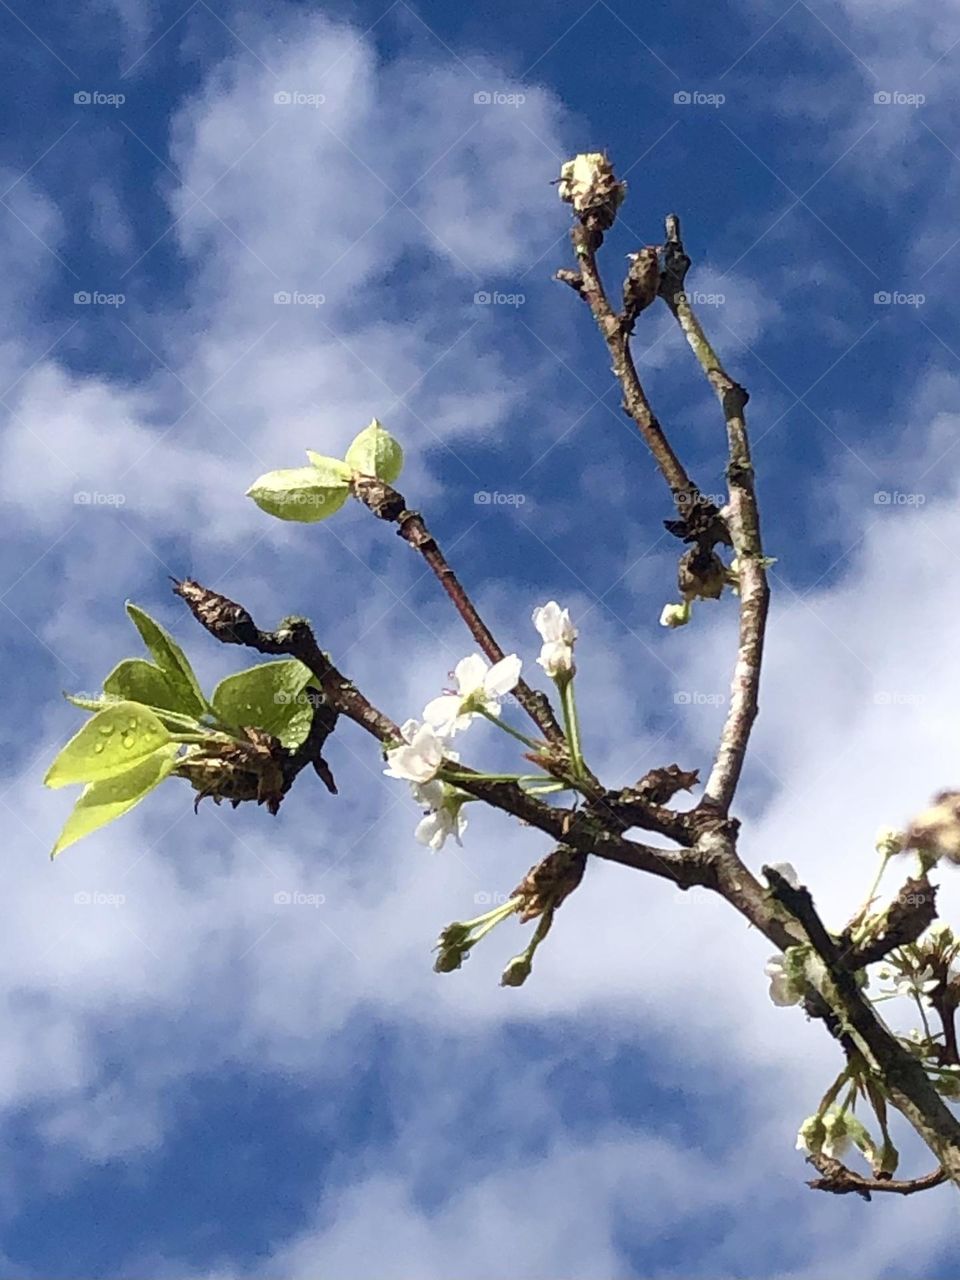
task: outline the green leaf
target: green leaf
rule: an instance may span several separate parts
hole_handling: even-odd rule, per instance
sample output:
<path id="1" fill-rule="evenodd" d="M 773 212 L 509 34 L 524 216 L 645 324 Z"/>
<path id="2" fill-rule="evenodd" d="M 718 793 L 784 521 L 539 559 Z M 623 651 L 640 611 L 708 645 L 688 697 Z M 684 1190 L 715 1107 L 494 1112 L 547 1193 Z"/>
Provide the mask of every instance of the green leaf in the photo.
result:
<path id="1" fill-rule="evenodd" d="M 212 705 L 217 715 L 234 727 L 253 726 L 264 729 L 278 738 L 285 747 L 293 749 L 303 741 L 312 721 L 314 706 L 304 692 L 312 677 L 310 670 L 297 659 L 260 664 L 225 678 L 214 691 Z"/>
<path id="2" fill-rule="evenodd" d="M 268 472 L 256 480 L 247 493 L 262 510 L 280 519 L 306 523 L 319 522 L 334 514 L 345 502 L 349 494 L 349 481 L 334 470 L 316 465 Z M 313 455 L 325 464 L 336 461 Z"/>
<path id="3" fill-rule="evenodd" d="M 90 783 L 83 790 L 65 824 L 51 852 L 51 859 L 85 836 L 115 820 L 139 803 L 172 772 L 176 765 L 177 745 L 173 744 L 155 752 L 137 765 L 118 776 Z"/>
<path id="4" fill-rule="evenodd" d="M 180 700 L 176 708 L 194 716 L 203 714 L 208 707 L 194 672 L 183 651 L 166 630 L 143 610 L 128 601 L 126 605 L 127 612 L 159 667 L 175 690 Z"/>
<path id="5" fill-rule="evenodd" d="M 44 780 L 46 786 L 56 788 L 75 783 L 88 783 L 120 775 L 172 741 L 170 734 L 156 715 L 142 705 L 132 702 L 118 702 L 96 713 L 63 748 L 51 765 Z"/>
<path id="6" fill-rule="evenodd" d="M 104 694 L 113 696 L 114 700 L 125 700 L 142 703 L 149 706 L 190 715 L 195 714 L 193 693 L 185 697 L 183 686 L 178 687 L 162 669 L 144 659 L 127 659 L 118 664 L 105 679 L 103 685 Z"/>
<path id="7" fill-rule="evenodd" d="M 342 460 L 317 453 L 309 449 L 305 451 L 312 465 L 320 474 L 324 483 L 334 485 L 345 483 L 349 484 L 352 474 L 352 469 Z"/>
<path id="8" fill-rule="evenodd" d="M 390 434 L 377 419 L 373 419 L 369 426 L 359 433 L 349 447 L 345 456 L 345 463 L 354 471 L 374 476 L 390 485 L 398 478 L 402 470 L 404 457 L 401 445 Z"/>

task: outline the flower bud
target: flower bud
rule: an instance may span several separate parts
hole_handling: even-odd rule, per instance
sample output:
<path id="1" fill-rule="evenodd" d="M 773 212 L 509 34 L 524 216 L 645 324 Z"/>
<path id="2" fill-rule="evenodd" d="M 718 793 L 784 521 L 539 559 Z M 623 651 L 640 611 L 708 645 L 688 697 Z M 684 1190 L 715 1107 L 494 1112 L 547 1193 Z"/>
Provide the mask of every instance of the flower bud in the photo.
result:
<path id="1" fill-rule="evenodd" d="M 532 970 L 532 959 L 524 953 L 512 958 L 503 971 L 500 986 L 520 987 L 526 981 Z"/>

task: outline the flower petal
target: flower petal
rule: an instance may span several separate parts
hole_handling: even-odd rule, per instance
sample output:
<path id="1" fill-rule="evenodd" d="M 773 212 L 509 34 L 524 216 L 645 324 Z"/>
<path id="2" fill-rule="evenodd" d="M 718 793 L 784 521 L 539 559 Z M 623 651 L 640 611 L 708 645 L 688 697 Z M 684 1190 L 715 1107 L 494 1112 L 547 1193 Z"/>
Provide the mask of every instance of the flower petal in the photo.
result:
<path id="1" fill-rule="evenodd" d="M 488 665 L 481 655 L 473 654 L 463 659 L 457 663 L 454 673 L 461 698 L 467 697 L 483 688 L 488 671 Z"/>
<path id="2" fill-rule="evenodd" d="M 501 697 L 508 693 L 515 688 L 519 680 L 522 667 L 522 661 L 516 653 L 506 656 L 493 665 L 484 675 L 482 683 L 485 692 L 495 697 Z"/>

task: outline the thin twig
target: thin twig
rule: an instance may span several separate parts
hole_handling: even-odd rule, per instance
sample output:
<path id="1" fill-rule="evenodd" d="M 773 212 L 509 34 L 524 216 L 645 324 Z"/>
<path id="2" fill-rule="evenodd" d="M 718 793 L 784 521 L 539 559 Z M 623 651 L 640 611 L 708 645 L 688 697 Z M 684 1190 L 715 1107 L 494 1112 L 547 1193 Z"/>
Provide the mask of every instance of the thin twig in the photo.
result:
<path id="1" fill-rule="evenodd" d="M 371 477 L 357 476 L 351 486 L 355 497 L 379 518 L 397 524 L 399 534 L 424 560 L 437 578 L 484 654 L 494 664 L 506 656 L 488 628 L 419 513 L 408 509 L 403 495 L 384 482 Z M 515 688 L 515 696 L 549 743 L 563 744 L 564 736 L 546 696 L 541 692 L 533 690 L 522 678 Z"/>
<path id="2" fill-rule="evenodd" d="M 934 1188 L 948 1181 L 948 1173 L 942 1168 L 938 1168 L 930 1173 L 914 1179 L 886 1179 L 866 1176 L 848 1168 L 839 1161 L 821 1154 L 808 1156 L 808 1161 L 815 1166 L 823 1176 L 808 1182 L 810 1188 L 838 1194 L 858 1194 L 869 1201 L 873 1192 L 877 1192 L 907 1196 Z"/>
<path id="3" fill-rule="evenodd" d="M 731 701 L 714 763 L 700 803 L 724 814 L 728 813 L 740 779 L 752 727 L 758 713 L 758 697 L 769 597 L 753 471 L 744 412 L 749 396 L 745 389 L 729 377 L 708 340 L 684 290 L 684 278 L 690 261 L 684 250 L 677 214 L 666 217 L 666 240 L 660 293 L 677 321 L 722 406 L 727 429 L 729 501 L 724 513 L 738 563 L 740 611 L 738 652 L 732 682 Z"/>

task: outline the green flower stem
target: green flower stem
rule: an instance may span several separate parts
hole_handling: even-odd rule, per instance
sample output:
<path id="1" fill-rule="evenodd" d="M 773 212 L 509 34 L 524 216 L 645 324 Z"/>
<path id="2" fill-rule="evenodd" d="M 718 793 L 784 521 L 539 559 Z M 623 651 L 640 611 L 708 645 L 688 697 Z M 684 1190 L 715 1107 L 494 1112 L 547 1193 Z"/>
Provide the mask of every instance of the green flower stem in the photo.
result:
<path id="1" fill-rule="evenodd" d="M 510 726 L 499 716 L 494 715 L 482 708 L 476 708 L 479 714 L 528 747 L 538 751 L 542 750 L 543 742 L 539 743 Z"/>
<path id="2" fill-rule="evenodd" d="M 561 697 L 567 741 L 574 776 L 579 780 L 585 777 L 585 769 L 582 752 L 572 676 L 556 680 Z"/>
<path id="3" fill-rule="evenodd" d="M 851 936 L 853 941 L 860 941 L 864 920 L 878 892 L 880 884 L 892 854 L 884 854 L 878 871 L 863 904 L 855 918 L 856 924 Z"/>
<path id="4" fill-rule="evenodd" d="M 841 1072 L 822 1098 L 818 1108 L 817 1115 L 822 1117 L 834 1102 L 840 1091 L 849 1078 L 849 1067 Z"/>
<path id="5" fill-rule="evenodd" d="M 451 770 L 443 769 L 437 775 L 442 781 L 455 783 L 461 781 L 475 782 L 480 781 L 507 782 L 518 782 L 526 775 L 479 773 L 457 773 Z"/>
<path id="6" fill-rule="evenodd" d="M 507 916 L 514 913 L 522 902 L 522 897 L 517 895 L 498 907 L 471 920 L 461 922 L 464 929 L 471 931 L 481 925 L 477 937 L 471 941 L 476 941 L 503 919 Z"/>

